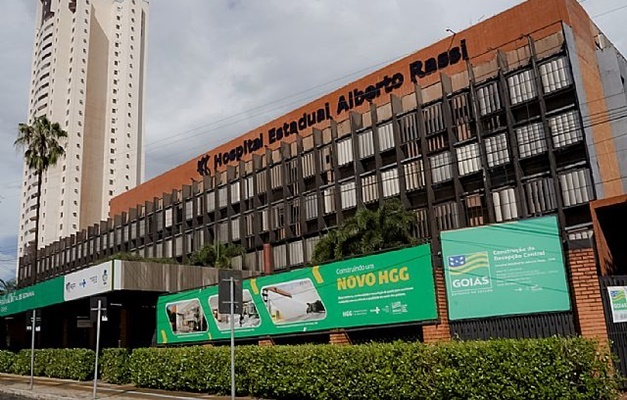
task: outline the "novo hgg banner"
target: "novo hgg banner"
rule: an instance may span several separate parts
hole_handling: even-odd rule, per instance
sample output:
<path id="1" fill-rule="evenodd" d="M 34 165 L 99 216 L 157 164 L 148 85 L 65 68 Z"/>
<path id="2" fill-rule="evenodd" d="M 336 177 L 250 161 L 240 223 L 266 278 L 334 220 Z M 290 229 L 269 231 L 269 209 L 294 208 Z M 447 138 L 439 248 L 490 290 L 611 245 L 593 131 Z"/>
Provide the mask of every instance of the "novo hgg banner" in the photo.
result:
<path id="1" fill-rule="evenodd" d="M 570 301 L 558 224 L 555 216 L 544 217 L 445 232 L 441 233 L 443 260 L 447 289 L 447 296 L 450 320 L 570 310 Z"/>
<path id="2" fill-rule="evenodd" d="M 416 247 L 277 274 L 244 280 L 242 314 L 235 314 L 236 337 L 249 337 L 326 330 L 341 327 L 351 327 L 437 320 L 436 300 L 431 260 L 430 244 Z M 218 313 L 218 286 L 161 296 L 157 305 L 157 343 L 177 343 L 229 338 L 230 315 Z"/>

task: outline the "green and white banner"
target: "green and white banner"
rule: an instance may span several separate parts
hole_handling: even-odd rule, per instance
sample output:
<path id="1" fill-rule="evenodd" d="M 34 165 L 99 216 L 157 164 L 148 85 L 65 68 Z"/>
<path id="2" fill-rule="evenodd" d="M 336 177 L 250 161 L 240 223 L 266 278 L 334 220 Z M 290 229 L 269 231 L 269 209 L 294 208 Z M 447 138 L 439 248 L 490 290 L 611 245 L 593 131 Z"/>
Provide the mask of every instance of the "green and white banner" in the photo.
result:
<path id="1" fill-rule="evenodd" d="M 627 287 L 621 286 L 611 286 L 607 288 L 608 290 L 609 298 L 612 311 L 613 321 L 615 323 L 627 322 Z"/>
<path id="2" fill-rule="evenodd" d="M 50 280 L 42 282 L 38 284 L 18 290 L 5 296 L 0 296 L 0 317 L 6 316 L 63 302 L 64 300 L 64 277 L 57 277 Z"/>
<path id="3" fill-rule="evenodd" d="M 443 261 L 446 280 L 449 311 L 449 319 L 456 320 L 496 316 L 570 310 L 570 301 L 557 220 L 554 216 L 544 217 L 445 232 L 441 233 Z"/>
<path id="4" fill-rule="evenodd" d="M 109 261 L 59 277 L 54 278 L 16 291 L 4 296 L 0 296 L 0 317 L 40 308 L 72 300 L 88 297 L 113 290 L 113 261 Z"/>
<path id="5" fill-rule="evenodd" d="M 235 315 L 236 337 L 247 337 L 273 335 L 363 326 L 393 324 L 437 319 L 436 301 L 431 259 L 430 244 L 406 249 L 260 277 L 243 281 L 243 313 Z M 158 343 L 178 343 L 229 338 L 230 316 L 218 313 L 218 286 L 160 296 L 157 306 Z"/>

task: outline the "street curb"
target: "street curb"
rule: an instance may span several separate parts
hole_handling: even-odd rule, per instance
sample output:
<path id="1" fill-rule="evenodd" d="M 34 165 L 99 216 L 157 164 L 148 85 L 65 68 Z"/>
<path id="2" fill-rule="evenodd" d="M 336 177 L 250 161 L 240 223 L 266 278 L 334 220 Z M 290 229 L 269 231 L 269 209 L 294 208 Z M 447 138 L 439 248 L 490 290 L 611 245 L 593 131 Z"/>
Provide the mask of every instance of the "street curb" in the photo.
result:
<path id="1" fill-rule="evenodd" d="M 46 400 L 72 399 L 70 397 L 53 395 L 38 393 L 28 390 L 17 389 L 7 388 L 0 388 L 0 393 L 6 394 L 15 395 L 31 399 Z"/>

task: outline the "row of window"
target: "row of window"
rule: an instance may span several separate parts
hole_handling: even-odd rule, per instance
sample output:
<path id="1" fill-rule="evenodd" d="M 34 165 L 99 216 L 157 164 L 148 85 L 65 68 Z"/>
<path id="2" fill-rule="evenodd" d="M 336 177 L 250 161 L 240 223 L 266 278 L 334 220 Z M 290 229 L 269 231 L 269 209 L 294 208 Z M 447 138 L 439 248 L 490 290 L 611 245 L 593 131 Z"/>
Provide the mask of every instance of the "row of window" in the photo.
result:
<path id="1" fill-rule="evenodd" d="M 491 193 L 496 221 L 500 222 L 520 218 L 522 201 L 532 216 L 554 211 L 557 206 L 556 194 L 550 177 L 537 177 L 524 182 L 521 193 L 524 199 L 519 199 L 520 193 L 513 187 L 500 188 Z M 263 233 L 271 229 L 278 235 L 279 240 L 284 238 L 285 228 L 298 226 L 302 206 L 307 220 L 317 218 L 318 208 L 314 192 L 302 197 L 301 202 L 289 203 L 286 210 L 282 203 L 244 215 L 244 236 L 252 236 L 259 228 Z M 483 225 L 487 220 L 486 200 L 482 193 L 465 196 L 462 204 L 447 202 L 434 205 L 433 216 L 437 229 L 442 231 L 460 228 L 463 224 L 460 207 L 465 207 L 466 224 L 472 226 Z M 148 244 L 140 249 L 131 249 L 151 257 L 180 257 L 202 247 L 205 242 L 206 230 L 202 227 L 185 233 L 185 248 L 183 248 L 183 234 L 164 239 L 155 244 Z M 579 168 L 562 173 L 559 177 L 562 199 L 565 206 L 587 203 L 594 198 L 589 170 Z M 173 225 L 173 211 L 170 207 L 163 214 L 164 218 L 144 218 L 113 230 L 102 236 L 104 248 L 112 248 L 114 243 L 119 243 L 145 236 L 148 224 L 153 220 L 157 231 Z M 302 264 L 309 261 L 318 236 L 272 247 L 275 268 Z M 95 238 L 78 246 L 68 248 L 49 257 L 48 264 L 59 265 L 79 259 L 82 255 L 94 253 L 97 247 Z M 230 220 L 220 221 L 213 226 L 216 239 L 221 242 L 241 239 L 239 216 Z M 427 209 L 417 209 L 416 214 L 416 224 L 413 228 L 419 237 L 429 237 L 430 223 Z M 262 258 L 258 258 L 260 252 L 253 252 L 235 260 L 235 266 L 250 268 L 262 265 Z M 341 200 L 343 208 L 355 207 L 354 184 L 350 182 L 342 186 Z M 323 191 L 324 212 L 332 212 L 335 206 L 335 194 L 332 187 Z M 373 188 L 372 183 L 363 187 Z M 190 200 L 187 208 L 192 209 Z M 186 211 L 186 218 L 191 215 Z"/>
<path id="2" fill-rule="evenodd" d="M 548 117 L 548 123 L 554 148 L 558 148 L 582 141 L 583 135 L 581 127 L 576 111 L 569 111 L 560 114 Z M 545 152 L 547 148 L 545 131 L 541 122 L 532 123 L 514 129 L 519 146 L 520 157 L 524 158 Z M 505 134 L 484 139 L 488 156 L 491 162 L 489 166 L 495 166 L 509 161 L 509 157 L 506 153 L 507 145 Z M 337 142 L 337 162 L 340 167 L 348 165 L 355 160 L 353 141 L 351 137 L 342 139 Z M 373 130 L 368 130 L 356 135 L 358 158 L 363 159 L 374 156 Z M 378 138 L 381 152 L 394 148 L 395 144 L 391 121 L 378 127 Z M 405 138 L 415 138 L 415 120 L 411 114 L 401 120 Z M 458 159 L 465 159 L 478 158 L 478 148 L 475 143 L 466 148 L 457 148 Z M 322 149 L 321 163 L 323 172 L 332 169 L 332 154 L 331 149 Z M 444 136 L 436 136 L 434 141 L 430 142 L 429 152 L 449 147 Z M 434 156 L 436 164 L 447 164 L 445 155 Z M 312 165 L 303 166 L 304 176 L 310 176 L 313 172 Z M 462 167 L 468 169 L 479 170 L 479 165 L 473 164 Z M 405 122 L 411 122 L 411 126 L 407 127 Z M 415 155 L 420 155 L 418 149 Z M 308 162 L 314 161 L 307 158 Z"/>
<path id="3" fill-rule="evenodd" d="M 579 142 L 584 138 L 575 110 L 548 118 L 553 146 L 557 148 Z M 239 181 L 218 188 L 218 207 L 226 207 L 228 200 L 227 191 L 230 186 L 232 204 L 251 198 L 256 194 L 265 193 L 267 188 L 266 175 L 264 171 L 243 178 L 241 191 Z M 541 123 L 535 123 L 515 129 L 520 157 L 525 158 L 539 154 L 547 150 L 546 136 Z M 489 167 L 495 167 L 510 162 L 509 144 L 505 132 L 484 139 L 485 150 Z M 455 148 L 460 176 L 476 173 L 481 170 L 480 147 L 478 143 L 472 143 Z M 270 167 L 270 189 L 277 190 L 298 180 L 298 158 L 287 161 L 285 170 L 281 164 Z M 447 151 L 429 156 L 432 182 L 436 184 L 452 179 L 453 173 L 451 152 Z M 421 188 L 425 185 L 423 161 L 419 158 L 402 161 L 408 191 Z M 352 139 L 348 138 L 338 142 L 338 163 L 341 167 L 353 161 Z M 302 174 L 305 179 L 313 177 L 315 169 L 314 153 L 309 152 L 302 156 Z M 331 153 L 322 149 L 320 155 L 323 172 L 331 170 Z M 215 208 L 213 195 L 207 195 L 211 209 Z M 384 175 L 388 172 L 382 171 Z"/>
<path id="4" fill-rule="evenodd" d="M 271 226 L 275 230 L 299 224 L 302 210 L 306 221 L 317 219 L 321 211 L 324 215 L 336 212 L 338 197 L 340 206 L 344 211 L 357 207 L 356 185 L 353 179 L 340 184 L 339 194 L 334 186 L 323 188 L 319 198 L 316 192 L 309 192 L 298 198 L 284 202 L 279 202 L 244 215 L 245 236 L 252 236 L 258 230 L 268 232 Z M 494 190 L 492 194 L 494 204 L 496 220 L 501 221 L 520 217 L 519 204 L 525 203 L 530 214 L 543 214 L 554 210 L 558 207 L 554 186 L 550 178 L 545 176 L 524 178 L 522 191 L 524 198 L 518 201 L 519 194 L 514 188 L 508 187 Z M 169 208 L 164 211 L 163 218 L 142 219 L 127 226 L 128 232 L 123 235 L 128 240 L 143 236 L 146 231 L 146 224 L 154 223 L 156 232 L 160 232 L 186 220 L 190 221 L 195 216 L 201 216 L 203 212 L 214 212 L 214 196 L 211 192 L 186 202 L 184 216 L 181 205 L 178 209 Z M 568 207 L 586 203 L 593 199 L 593 189 L 589 170 L 584 167 L 561 172 L 558 176 L 563 204 Z M 379 176 L 371 174 L 361 177 L 361 192 L 363 203 L 377 202 L 379 198 L 395 197 L 400 193 L 398 172 L 395 168 L 382 172 L 380 177 L 382 184 L 382 194 L 378 185 Z M 222 241 L 228 241 L 227 232 L 230 224 L 233 240 L 240 240 L 240 227 L 239 216 L 235 216 L 229 221 L 225 220 L 217 223 L 217 236 Z M 424 185 L 424 172 L 420 170 L 420 164 L 412 164 L 410 168 L 421 172 L 406 175 L 406 183 L 409 191 Z M 118 228 L 116 242 L 120 244 L 122 228 Z M 255 229 L 254 218 L 259 218 L 257 229 Z M 204 211 L 202 206 L 203 198 L 206 205 Z M 175 219 L 175 212 L 180 214 Z"/>
<path id="5" fill-rule="evenodd" d="M 539 70 L 542 89 L 545 94 L 549 94 L 567 87 L 572 84 L 572 80 L 568 61 L 565 57 L 561 57 L 540 65 Z M 537 92 L 534 73 L 533 70 L 525 70 L 508 77 L 507 81 L 510 103 L 514 106 L 528 101 L 537 97 Z M 480 115 L 483 116 L 496 112 L 502 108 L 502 103 L 497 83 L 493 82 L 477 89 L 477 93 Z"/>

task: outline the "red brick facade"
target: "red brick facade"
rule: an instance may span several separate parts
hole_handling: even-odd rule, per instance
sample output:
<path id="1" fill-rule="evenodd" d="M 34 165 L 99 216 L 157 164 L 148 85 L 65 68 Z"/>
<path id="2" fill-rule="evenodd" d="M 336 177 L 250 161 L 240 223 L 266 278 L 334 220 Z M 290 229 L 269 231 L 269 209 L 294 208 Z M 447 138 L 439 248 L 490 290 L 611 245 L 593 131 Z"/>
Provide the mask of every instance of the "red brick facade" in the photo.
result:
<path id="1" fill-rule="evenodd" d="M 339 345 L 348 345 L 352 344 L 346 332 L 342 331 L 336 331 L 338 332 L 334 332 L 330 333 L 330 344 Z"/>
<path id="2" fill-rule="evenodd" d="M 439 323 L 434 325 L 428 325 L 423 327 L 423 339 L 425 343 L 433 343 L 441 341 L 447 341 L 451 339 L 448 317 L 445 285 L 443 271 L 441 268 L 436 268 L 434 272 L 435 278 L 437 302 L 438 306 Z"/>
<path id="3" fill-rule="evenodd" d="M 570 266 L 572 281 L 573 296 L 574 301 L 573 308 L 579 332 L 582 336 L 594 338 L 604 341 L 608 341 L 608 335 L 606 326 L 599 282 L 594 252 L 593 248 L 585 248 L 583 249 L 573 249 L 568 251 L 568 259 Z"/>

